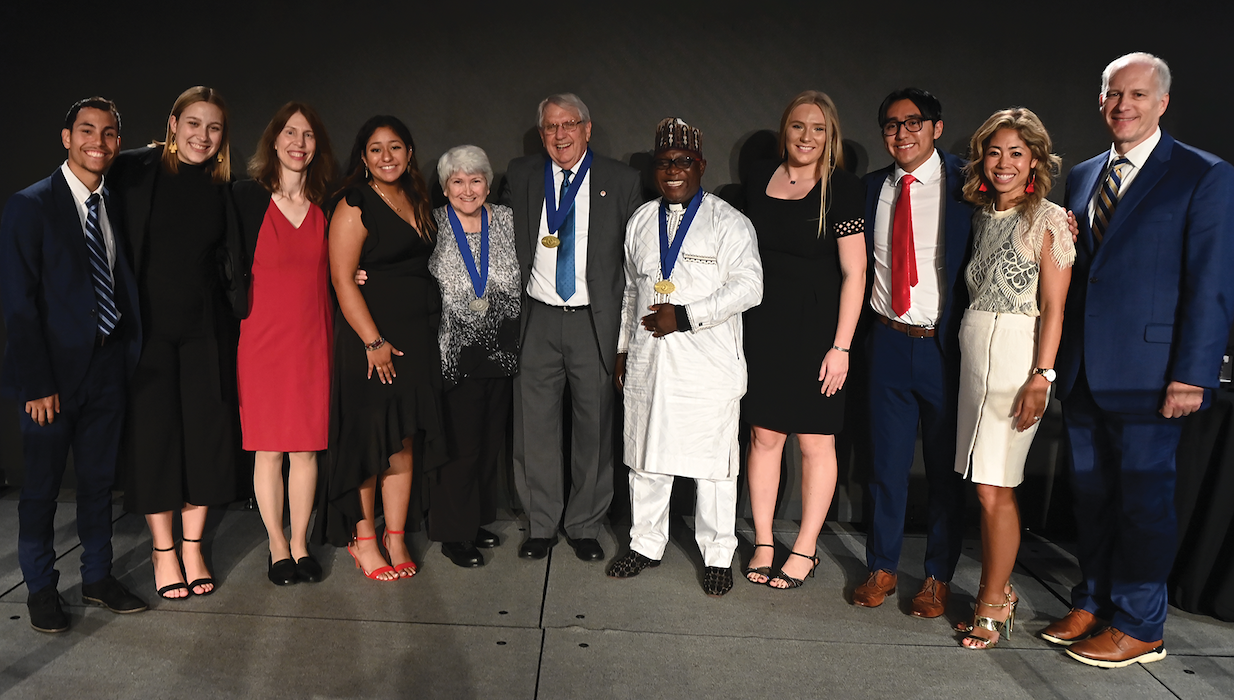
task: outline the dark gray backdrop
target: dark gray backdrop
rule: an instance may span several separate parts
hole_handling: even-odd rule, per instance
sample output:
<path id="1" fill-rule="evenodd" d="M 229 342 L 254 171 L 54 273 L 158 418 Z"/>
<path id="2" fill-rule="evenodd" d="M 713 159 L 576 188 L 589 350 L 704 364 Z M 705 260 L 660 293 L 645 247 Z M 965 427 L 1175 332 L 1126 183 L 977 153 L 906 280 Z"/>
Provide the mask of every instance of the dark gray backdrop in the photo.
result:
<path id="1" fill-rule="evenodd" d="M 1164 57 L 1176 72 L 1171 104 L 1162 124 L 1178 138 L 1230 160 L 1234 154 L 1227 124 L 1234 102 L 1225 80 L 1214 82 L 1224 63 L 1233 13 L 1228 2 L 1156 4 L 1160 15 L 1133 16 L 1132 4 L 1116 4 L 1118 16 L 1105 17 L 1098 2 L 1010 4 L 837 2 L 550 2 L 382 3 L 272 2 L 164 3 L 142 10 L 137 3 L 12 2 L 0 6 L 0 72 L 6 84 L 0 122 L 5 145 L 0 172 L 0 200 L 51 172 L 65 158 L 58 136 L 65 110 L 76 99 L 98 93 L 116 100 L 124 116 L 124 146 L 132 148 L 162 136 L 170 104 L 185 87 L 202 83 L 221 90 L 231 105 L 234 147 L 248 155 L 270 115 L 287 99 L 307 101 L 320 110 L 341 159 L 361 122 L 376 112 L 398 115 L 413 129 L 421 169 L 432 172 L 437 156 L 451 146 L 469 142 L 487 149 L 499 179 L 507 161 L 530 148 L 536 103 L 549 92 L 574 91 L 588 103 L 594 120 L 593 148 L 623 160 L 650 147 L 657 120 L 677 115 L 702 129 L 709 166 L 703 185 L 711 191 L 736 180 L 736 150 L 753 131 L 776 128 L 783 105 L 803 88 L 823 89 L 837 101 L 845 137 L 857 146 L 859 173 L 888 163 L 874 119 L 878 103 L 891 89 L 914 84 L 936 93 L 945 105 L 943 148 L 962 154 L 973 130 L 994 110 L 1020 104 L 1036 110 L 1050 130 L 1066 168 L 1109 147 L 1097 109 L 1100 71 L 1109 60 L 1127 51 L 1146 50 Z M 0 470 L 15 474 L 20 452 L 13 401 L 0 400 Z M 860 517 L 860 489 L 842 479 L 839 517 Z"/>

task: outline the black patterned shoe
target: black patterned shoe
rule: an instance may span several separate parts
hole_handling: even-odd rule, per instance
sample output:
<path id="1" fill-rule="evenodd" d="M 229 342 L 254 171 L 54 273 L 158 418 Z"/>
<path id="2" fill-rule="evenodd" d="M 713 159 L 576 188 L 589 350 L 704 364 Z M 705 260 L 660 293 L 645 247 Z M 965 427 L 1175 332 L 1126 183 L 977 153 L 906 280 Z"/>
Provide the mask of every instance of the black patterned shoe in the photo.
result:
<path id="1" fill-rule="evenodd" d="M 609 577 L 622 579 L 636 576 L 645 569 L 657 567 L 661 564 L 660 560 L 653 560 L 635 551 L 631 550 L 624 556 L 612 562 L 606 572 Z"/>
<path id="2" fill-rule="evenodd" d="M 707 566 L 705 570 L 702 583 L 703 590 L 708 596 L 719 597 L 724 595 L 732 589 L 733 585 L 733 580 L 731 567 L 717 567 Z"/>

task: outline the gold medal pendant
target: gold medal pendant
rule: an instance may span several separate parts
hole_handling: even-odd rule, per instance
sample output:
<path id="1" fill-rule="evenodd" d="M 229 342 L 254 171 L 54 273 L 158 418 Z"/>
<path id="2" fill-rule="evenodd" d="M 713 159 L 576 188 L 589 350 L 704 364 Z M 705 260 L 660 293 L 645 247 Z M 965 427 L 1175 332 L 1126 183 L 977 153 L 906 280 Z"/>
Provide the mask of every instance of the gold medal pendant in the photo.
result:
<path id="1" fill-rule="evenodd" d="M 655 292 L 664 295 L 670 295 L 676 288 L 675 284 L 669 280 L 662 280 L 655 283 L 654 288 Z"/>
<path id="2" fill-rule="evenodd" d="M 542 238 L 541 242 L 544 247 L 551 249 L 558 247 L 561 242 L 557 236 L 547 235 Z"/>

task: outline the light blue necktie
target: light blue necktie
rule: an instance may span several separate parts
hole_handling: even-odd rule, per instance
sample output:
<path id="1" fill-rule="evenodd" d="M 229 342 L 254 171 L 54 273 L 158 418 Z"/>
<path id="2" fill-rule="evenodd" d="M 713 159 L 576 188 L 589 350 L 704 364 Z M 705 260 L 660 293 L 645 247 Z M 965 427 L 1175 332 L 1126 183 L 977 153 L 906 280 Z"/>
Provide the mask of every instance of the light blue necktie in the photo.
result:
<path id="1" fill-rule="evenodd" d="M 91 268 L 91 274 L 99 313 L 97 317 L 98 331 L 108 337 L 114 330 L 119 319 L 119 314 L 115 304 L 112 277 L 99 221 L 99 211 L 100 195 L 96 193 L 91 195 L 87 201 L 88 210 L 85 230 Z"/>
<path id="2" fill-rule="evenodd" d="M 557 252 L 556 275 L 556 291 L 563 300 L 568 302 L 575 292 L 576 281 L 575 274 L 575 208 L 572 201 L 570 208 L 558 233 L 560 244 Z M 563 169 L 563 178 L 558 197 L 558 203 L 563 200 L 570 185 L 571 171 Z"/>

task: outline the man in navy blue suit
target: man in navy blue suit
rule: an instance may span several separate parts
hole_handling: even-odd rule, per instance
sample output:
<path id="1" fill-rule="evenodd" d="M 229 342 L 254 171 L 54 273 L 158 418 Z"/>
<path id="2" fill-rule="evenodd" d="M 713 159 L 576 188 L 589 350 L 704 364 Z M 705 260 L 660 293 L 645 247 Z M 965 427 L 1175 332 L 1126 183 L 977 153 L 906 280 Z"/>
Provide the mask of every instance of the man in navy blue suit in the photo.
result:
<path id="1" fill-rule="evenodd" d="M 62 137 L 68 160 L 49 177 L 10 197 L 0 220 L 0 294 L 7 334 L 0 390 L 24 406 L 20 419 L 26 477 L 20 494 L 18 558 L 29 593 L 28 604 L 31 627 L 42 632 L 66 631 L 70 622 L 61 605 L 53 545 L 56 499 L 71 448 L 77 477 L 77 530 L 81 545 L 82 598 L 119 614 L 146 610 L 146 605 L 112 576 L 111 496 L 125 404 L 126 381 L 140 352 L 140 325 L 135 282 L 110 216 L 104 174 L 120 148 L 120 117 L 113 103 L 97 97 L 76 102 L 66 116 Z"/>
<path id="2" fill-rule="evenodd" d="M 1073 465 L 1073 487 L 1082 578 L 1072 591 L 1072 611 L 1042 631 L 1045 640 L 1068 647 L 1068 655 L 1084 663 L 1109 668 L 1164 659 L 1163 635 L 1167 608 L 1166 582 L 1176 551 L 1175 455 L 1182 429 L 1180 418 L 1201 409 L 1218 379 L 1234 308 L 1234 167 L 1219 158 L 1178 142 L 1158 127 L 1169 102 L 1170 72 L 1164 61 L 1150 54 L 1132 53 L 1113 61 L 1103 73 L 1100 107 L 1113 143 L 1108 151 L 1074 167 L 1066 182 L 1066 205 L 1077 212 L 1080 230 L 1058 363 L 1058 380 Z"/>
<path id="3" fill-rule="evenodd" d="M 952 577 L 960 554 L 963 519 L 963 480 L 954 470 L 959 359 L 958 324 L 969 299 L 962 271 L 971 245 L 972 206 L 962 198 L 964 160 L 934 147 L 944 128 L 939 100 L 924 90 L 909 88 L 890 93 L 879 108 L 878 118 L 886 148 L 895 163 L 865 176 L 868 262 L 872 287 L 870 302 L 870 417 L 873 442 L 873 468 L 868 481 L 874 513 L 867 541 L 868 579 L 853 591 L 853 604 L 874 608 L 896 589 L 910 478 L 919 423 L 929 497 L 925 565 L 926 579 L 911 603 L 914 616 L 936 618 L 945 612 Z"/>

